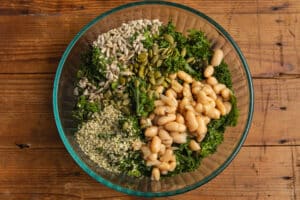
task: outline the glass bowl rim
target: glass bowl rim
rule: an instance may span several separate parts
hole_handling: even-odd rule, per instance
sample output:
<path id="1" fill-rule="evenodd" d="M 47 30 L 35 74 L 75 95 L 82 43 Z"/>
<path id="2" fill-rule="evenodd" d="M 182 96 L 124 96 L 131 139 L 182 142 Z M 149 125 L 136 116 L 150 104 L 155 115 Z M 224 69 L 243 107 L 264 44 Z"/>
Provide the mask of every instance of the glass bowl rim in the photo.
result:
<path id="1" fill-rule="evenodd" d="M 52 98 L 53 104 L 53 109 L 55 121 L 59 134 L 64 145 L 71 156 L 75 161 L 86 173 L 99 182 L 112 189 L 131 195 L 147 197 L 156 197 L 169 196 L 183 193 L 192 190 L 205 184 L 222 172 L 231 162 L 235 157 L 241 148 L 248 134 L 250 128 L 253 115 L 254 98 L 253 85 L 249 68 L 244 56 L 236 43 L 230 35 L 216 22 L 211 18 L 199 11 L 190 7 L 176 3 L 164 1 L 141 1 L 126 4 L 116 7 L 99 15 L 82 28 L 71 41 L 63 54 L 57 69 L 54 81 Z M 190 185 L 180 189 L 163 192 L 143 192 L 122 187 L 111 182 L 103 178 L 97 174 L 84 163 L 73 149 L 66 136 L 63 130 L 59 114 L 58 103 L 58 89 L 61 73 L 65 62 L 72 48 L 83 34 L 92 26 L 100 20 L 115 12 L 132 7 L 140 6 L 142 5 L 162 5 L 176 7 L 192 13 L 206 20 L 225 36 L 234 48 L 242 62 L 242 66 L 243 66 L 246 74 L 249 92 L 249 111 L 247 119 L 247 123 L 244 129 L 243 135 L 234 150 L 222 165 L 211 174 L 200 181 L 192 185 Z"/>

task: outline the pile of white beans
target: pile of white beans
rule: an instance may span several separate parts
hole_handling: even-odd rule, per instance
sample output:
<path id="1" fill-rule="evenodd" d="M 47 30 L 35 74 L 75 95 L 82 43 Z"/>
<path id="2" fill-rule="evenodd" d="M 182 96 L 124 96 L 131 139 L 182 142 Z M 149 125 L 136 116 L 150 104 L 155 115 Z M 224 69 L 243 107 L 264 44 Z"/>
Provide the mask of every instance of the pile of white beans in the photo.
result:
<path id="1" fill-rule="evenodd" d="M 165 92 L 161 91 L 160 99 L 155 101 L 155 109 L 147 118 L 141 120 L 141 125 L 147 126 L 144 132 L 148 142 L 136 148 L 141 150 L 147 166 L 153 166 L 151 180 L 159 180 L 161 174 L 166 174 L 176 168 L 176 157 L 173 152 L 175 147 L 171 147 L 173 143 L 180 144 L 186 143 L 188 137 L 192 139 L 189 140 L 189 148 L 193 151 L 201 151 L 200 143 L 204 138 L 207 132 L 207 124 L 213 119 L 218 119 L 223 115 L 228 114 L 231 110 L 232 104 L 229 102 L 232 91 L 223 84 L 219 83 L 217 79 L 213 76 L 214 71 L 214 67 L 220 65 L 223 58 L 223 50 L 217 49 L 214 53 L 213 57 L 211 61 L 211 65 L 207 66 L 204 72 L 205 80 L 201 82 L 193 79 L 190 75 L 183 71 L 179 71 L 169 77 L 172 81 L 169 88 L 167 88 Z M 178 83 L 178 79 L 182 80 L 183 84 Z"/>

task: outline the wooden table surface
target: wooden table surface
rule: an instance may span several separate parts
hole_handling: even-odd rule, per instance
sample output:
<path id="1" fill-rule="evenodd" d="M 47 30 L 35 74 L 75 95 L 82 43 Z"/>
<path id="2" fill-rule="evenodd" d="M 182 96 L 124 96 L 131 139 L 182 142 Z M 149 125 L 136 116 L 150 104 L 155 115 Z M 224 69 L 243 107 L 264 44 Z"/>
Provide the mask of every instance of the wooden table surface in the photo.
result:
<path id="1" fill-rule="evenodd" d="M 0 193 L 0 199 L 30 199 L 34 200 L 67 199 L 142 199 L 120 193 L 103 186 L 84 173 L 69 156 L 60 139 L 53 119 L 51 98 L 54 75 L 61 56 L 70 41 L 83 26 L 98 15 L 114 7 L 130 1 L 112 0 L 113 1 L 99 0 L 86 1 L 80 0 L 51 1 L 35 0 L 2 0 L 0 4 Z M 200 188 L 184 194 L 170 197 L 165 199 L 212 199 L 216 200 L 271 199 L 285 200 L 300 199 L 300 36 L 300 0 L 185 0 L 180 2 L 204 12 L 221 24 L 232 36 L 241 48 L 249 64 L 254 83 L 255 93 L 255 110 L 252 126 L 247 139 L 240 152 L 228 168 L 212 181 Z"/>

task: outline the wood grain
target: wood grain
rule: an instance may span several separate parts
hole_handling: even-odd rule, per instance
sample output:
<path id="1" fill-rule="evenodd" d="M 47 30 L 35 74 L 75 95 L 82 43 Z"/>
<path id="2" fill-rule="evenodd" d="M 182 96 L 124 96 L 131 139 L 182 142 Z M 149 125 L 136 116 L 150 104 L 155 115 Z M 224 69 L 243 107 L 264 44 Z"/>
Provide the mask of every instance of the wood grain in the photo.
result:
<path id="1" fill-rule="evenodd" d="M 76 34 L 82 27 L 97 15 L 66 15 L 44 16 L 4 16 L 0 18 L 0 42 L 2 45 L 0 52 L 0 73 L 54 73 L 61 57 L 68 44 Z M 282 74 L 300 74 L 300 71 L 298 67 L 300 60 L 299 48 L 300 44 L 300 29 L 299 14 L 292 15 L 288 14 L 273 15 L 269 14 L 252 15 L 248 14 L 231 14 L 227 15 L 221 14 L 210 15 L 225 28 L 237 42 L 245 56 L 251 69 L 251 71 L 254 77 L 276 77 Z M 21 31 L 16 31 L 15 27 L 18 27 Z M 57 28 L 56 24 L 60 24 L 60 28 Z M 6 23 L 9 19 L 10 23 Z"/>
<path id="2" fill-rule="evenodd" d="M 63 146 L 56 129 L 52 112 L 52 89 L 54 74 L 61 56 L 70 41 L 83 26 L 100 14 L 122 4 L 135 1 L 131 0 L 122 1 L 118 0 L 92 0 L 88 1 L 76 0 L 53 1 L 31 0 L 11 0 L 9 1 L 0 1 L 0 154 L 0 199 L 17 200 L 53 200 L 57 199 L 72 200 L 86 199 L 90 200 L 109 199 L 123 200 L 146 199 L 126 195 L 107 188 L 91 178 L 81 169 L 74 162 Z M 282 200 L 288 199 L 295 200 L 300 199 L 300 126 L 299 120 L 300 116 L 300 23 L 300 0 L 200 0 L 173 0 L 179 2 L 208 14 L 225 28 L 239 45 L 247 60 L 254 79 L 255 97 L 255 109 L 253 121 L 247 140 L 237 157 L 218 177 L 200 188 L 184 194 L 170 197 L 165 199 L 242 200 L 263 199 Z"/>
<path id="3" fill-rule="evenodd" d="M 102 0 L 92 0 L 87 2 L 79 0 L 55 1 L 29 0 L 24 3 L 21 1 L 14 0 L 10 1 L 1 1 L 0 6 L 0 15 L 32 15 L 45 14 L 49 15 L 65 13 L 77 13 L 84 14 L 92 12 L 95 13 L 100 13 L 125 3 L 136 2 L 132 0 L 121 1 L 119 0 L 112 0 L 108 1 Z M 258 13 L 295 13 L 300 11 L 300 2 L 297 0 L 279 0 L 275 1 L 271 0 L 261 0 L 257 1 L 249 0 L 242 0 L 244 1 L 234 0 L 229 1 L 217 0 L 212 1 L 210 0 L 170 0 L 170 1 L 183 4 L 200 10 L 208 14 L 217 13 L 236 13 L 241 14 L 246 13 L 250 13 L 254 14 Z"/>
<path id="4" fill-rule="evenodd" d="M 96 182 L 82 171 L 72 160 L 64 149 L 25 149 L 16 151 L 8 149 L 0 149 L 0 156 L 1 160 L 0 165 L 0 195 L 6 195 L 23 194 L 32 199 L 45 198 L 50 195 L 54 199 L 60 198 L 69 199 L 103 199 L 113 197 L 116 199 L 123 198 L 123 194 L 114 191 Z M 293 165 L 290 157 L 291 147 L 244 147 L 230 166 L 216 178 L 207 184 L 198 189 L 179 196 L 170 197 L 167 199 L 203 199 L 256 199 L 293 199 L 294 192 L 294 187 L 293 182 L 294 178 L 292 169 Z M 127 196 L 127 199 L 141 199 Z M 272 157 L 277 154 L 276 160 Z M 47 180 L 47 184 L 43 184 L 45 180 Z"/>

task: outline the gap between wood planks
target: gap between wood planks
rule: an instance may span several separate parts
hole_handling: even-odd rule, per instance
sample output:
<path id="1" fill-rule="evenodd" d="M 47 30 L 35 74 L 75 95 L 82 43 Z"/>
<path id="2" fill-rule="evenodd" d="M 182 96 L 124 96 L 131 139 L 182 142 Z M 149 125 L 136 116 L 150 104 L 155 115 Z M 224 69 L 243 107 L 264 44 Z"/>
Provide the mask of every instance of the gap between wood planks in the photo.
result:
<path id="1" fill-rule="evenodd" d="M 86 13 L 95 12 L 100 13 L 118 6 L 122 5 L 126 3 L 137 2 L 133 0 L 128 0 L 124 1 L 118 0 L 107 1 L 103 0 L 97 1 L 89 1 L 89 3 L 84 3 L 81 1 L 73 1 L 70 3 L 66 3 L 62 2 L 58 3 L 54 2 L 47 2 L 38 0 L 23 2 L 13 0 L 8 3 L 4 1 L 0 3 L 0 15 L 14 15 L 29 16 L 27 15 L 36 16 L 48 16 L 57 15 L 65 13 L 73 13 L 78 12 L 83 14 Z M 279 0 L 271 2 L 267 0 L 262 0 L 256 3 L 252 0 L 247 0 L 241 1 L 237 0 L 225 1 L 218 1 L 204 0 L 200 3 L 196 0 L 169 0 L 176 3 L 180 3 L 190 7 L 198 9 L 210 14 L 223 12 L 228 13 L 233 13 L 242 14 L 246 13 L 250 14 L 261 13 L 299 13 L 300 5 L 298 0 Z"/>

